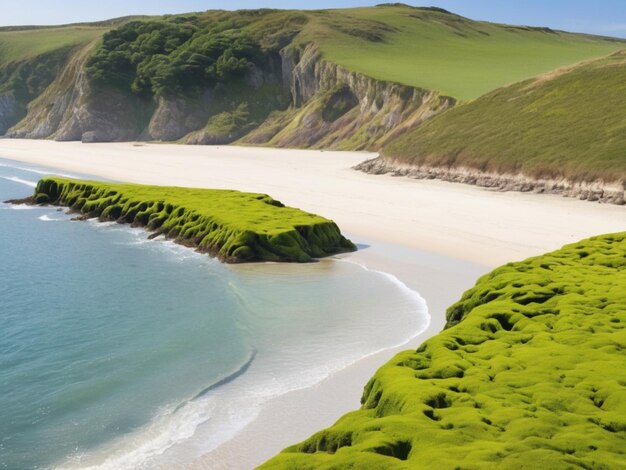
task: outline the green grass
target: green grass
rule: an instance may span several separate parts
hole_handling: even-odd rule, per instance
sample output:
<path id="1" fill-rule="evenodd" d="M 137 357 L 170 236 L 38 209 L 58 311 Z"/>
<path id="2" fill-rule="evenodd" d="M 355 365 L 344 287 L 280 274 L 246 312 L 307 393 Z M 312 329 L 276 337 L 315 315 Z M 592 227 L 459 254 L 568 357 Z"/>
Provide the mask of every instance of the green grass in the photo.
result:
<path id="1" fill-rule="evenodd" d="M 505 468 L 596 468 L 625 468 L 626 457 L 626 232 L 590 238 L 551 253 L 501 267 L 479 279 L 476 285 L 448 310 L 448 328 L 413 351 L 402 352 L 381 368 L 365 387 L 361 409 L 345 415 L 335 425 L 284 451 L 260 468 L 313 469 Z"/>
<path id="2" fill-rule="evenodd" d="M 601 59 L 497 90 L 469 103 L 445 112 L 397 139 L 383 150 L 384 157 L 411 164 L 444 167 L 456 167 L 463 166 L 491 172 L 518 173 L 541 178 L 567 178 L 573 181 L 593 181 L 600 178 L 606 181 L 626 181 L 626 50 Z"/>
<path id="3" fill-rule="evenodd" d="M 72 26 L 54 28 L 42 28 L 11 31 L 0 31 L 0 65 L 13 61 L 20 61 L 70 46 L 75 46 L 95 40 L 103 35 L 111 27 Z"/>
<path id="4" fill-rule="evenodd" d="M 608 54 L 626 46 L 626 41 L 618 42 L 597 37 L 472 21 L 452 14 L 403 6 L 382 6 L 384 7 L 334 10 L 312 22 L 303 34 L 305 38 L 319 44 L 326 59 L 352 70 L 375 78 L 438 91 L 461 100 L 471 100 L 496 88 L 546 72 L 555 68 L 583 60 Z M 349 24 L 359 21 L 361 25 L 352 32 L 327 26 L 332 15 L 334 23 Z M 359 31 L 378 31 L 371 41 Z M 369 28 L 363 28 L 363 22 L 369 22 Z"/>
<path id="5" fill-rule="evenodd" d="M 211 254 L 226 262 L 259 261 L 289 261 L 304 262 L 339 252 L 356 250 L 355 246 L 342 236 L 336 224 L 328 219 L 286 206 L 266 195 L 228 190 L 218 190 L 103 183 L 59 178 L 44 178 L 38 184 L 32 200 L 40 204 L 51 204 L 67 206 L 88 216 L 146 227 L 178 242 Z"/>

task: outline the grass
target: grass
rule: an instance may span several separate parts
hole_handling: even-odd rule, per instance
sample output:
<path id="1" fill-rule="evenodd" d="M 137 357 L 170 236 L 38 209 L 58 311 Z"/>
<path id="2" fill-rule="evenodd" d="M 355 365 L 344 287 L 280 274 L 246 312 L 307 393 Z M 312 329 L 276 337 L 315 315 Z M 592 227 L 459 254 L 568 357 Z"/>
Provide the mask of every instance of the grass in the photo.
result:
<path id="1" fill-rule="evenodd" d="M 30 59 L 39 55 L 93 41 L 103 35 L 111 27 L 77 26 L 64 26 L 66 27 L 29 29 L 16 31 L 10 30 L 0 31 L 0 64 L 5 64 L 9 62 Z"/>
<path id="2" fill-rule="evenodd" d="M 385 148 L 383 153 L 386 158 L 416 165 L 455 167 L 463 166 L 490 172 L 522 174 L 540 178 L 566 178 L 573 181 L 626 181 L 626 50 L 603 58 L 494 91 L 472 102 L 447 111 L 397 139 Z"/>
<path id="3" fill-rule="evenodd" d="M 473 21 L 456 15 L 433 10 L 399 6 L 380 6 L 382 7 L 332 10 L 310 23 L 303 36 L 319 44 L 325 59 L 374 78 L 438 91 L 461 100 L 471 100 L 496 88 L 534 76 L 565 65 L 608 54 L 626 46 L 626 42 L 583 35 Z M 329 25 L 331 15 L 335 23 L 350 24 L 358 21 L 361 26 L 350 31 Z M 378 33 L 368 38 L 362 31 L 374 31 Z M 369 28 L 363 27 L 363 22 L 370 24 Z"/>
<path id="4" fill-rule="evenodd" d="M 343 237 L 335 223 L 322 217 L 286 206 L 266 195 L 228 190 L 218 190 L 103 183 L 59 178 L 44 178 L 38 184 L 32 200 L 39 204 L 64 205 L 89 217 L 98 217 L 103 221 L 111 220 L 145 227 L 183 244 L 211 254 L 226 262 L 261 261 L 286 261 L 307 262 L 313 259 L 344 251 L 351 251 L 357 249 L 351 242 Z"/>
<path id="5" fill-rule="evenodd" d="M 447 329 L 423 343 L 416 351 L 401 352 L 379 370 L 365 387 L 361 409 L 345 415 L 335 425 L 288 449 L 263 465 L 262 469 L 300 469 L 519 468 L 624 468 L 626 453 L 626 232 L 590 238 L 538 257 L 500 267 L 484 276 L 449 309 Z"/>

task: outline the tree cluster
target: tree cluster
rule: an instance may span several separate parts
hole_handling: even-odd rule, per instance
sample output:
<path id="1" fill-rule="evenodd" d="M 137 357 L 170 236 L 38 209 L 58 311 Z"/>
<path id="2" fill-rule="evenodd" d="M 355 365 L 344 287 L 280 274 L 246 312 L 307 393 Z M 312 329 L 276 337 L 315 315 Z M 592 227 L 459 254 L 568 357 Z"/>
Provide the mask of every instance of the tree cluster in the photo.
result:
<path id="1" fill-rule="evenodd" d="M 145 95 L 178 96 L 191 94 L 214 84 L 243 76 L 263 55 L 259 45 L 242 30 L 221 28 L 216 25 L 204 27 L 193 17 L 174 17 L 166 20 L 141 22 L 134 21 L 105 34 L 102 44 L 88 62 L 86 70 L 92 81 L 97 84 L 131 90 L 135 93 Z"/>

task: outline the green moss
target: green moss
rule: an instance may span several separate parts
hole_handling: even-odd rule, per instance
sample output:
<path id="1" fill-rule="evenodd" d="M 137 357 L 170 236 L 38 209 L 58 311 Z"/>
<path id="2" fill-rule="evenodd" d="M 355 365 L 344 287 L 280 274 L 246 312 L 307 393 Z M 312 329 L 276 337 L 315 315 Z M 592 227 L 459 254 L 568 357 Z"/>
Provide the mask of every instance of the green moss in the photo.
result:
<path id="1" fill-rule="evenodd" d="M 545 255 L 501 267 L 482 277 L 447 313 L 448 325 L 444 331 L 423 343 L 416 351 L 402 352 L 382 367 L 365 387 L 361 409 L 345 415 L 335 425 L 290 448 L 265 464 L 262 468 L 398 468 L 625 468 L 626 456 L 626 232 L 590 238 Z"/>
<path id="2" fill-rule="evenodd" d="M 357 249 L 350 241 L 343 237 L 335 223 L 325 218 L 286 206 L 264 194 L 244 193 L 237 191 L 117 184 L 55 178 L 44 178 L 38 182 L 33 199 L 37 203 L 48 203 L 66 206 L 87 216 L 147 227 L 181 243 L 211 254 L 227 262 L 260 261 L 284 261 L 307 262 L 313 259 L 344 251 L 352 251 Z"/>

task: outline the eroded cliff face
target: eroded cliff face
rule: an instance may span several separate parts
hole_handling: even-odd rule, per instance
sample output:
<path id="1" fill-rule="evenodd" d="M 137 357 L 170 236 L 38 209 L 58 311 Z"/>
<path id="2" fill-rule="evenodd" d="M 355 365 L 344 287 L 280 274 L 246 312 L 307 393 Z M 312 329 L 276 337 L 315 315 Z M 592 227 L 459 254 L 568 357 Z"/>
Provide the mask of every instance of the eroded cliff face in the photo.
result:
<path id="1" fill-rule="evenodd" d="M 14 120 L 14 115 L 15 117 L 17 103 L 12 93 L 8 92 L 10 93 L 0 94 L 0 134 L 4 134 L 11 125 Z"/>
<path id="2" fill-rule="evenodd" d="M 453 98 L 441 96 L 435 92 L 378 80 L 365 76 L 324 60 L 316 46 L 311 44 L 302 50 L 292 47 L 281 50 L 283 81 L 291 96 L 292 106 L 286 115 L 274 115 L 253 133 L 243 139 L 245 143 L 266 143 L 272 146 L 379 150 L 389 139 L 456 104 Z"/>
<path id="3" fill-rule="evenodd" d="M 168 97 L 142 98 L 110 88 L 94 88 L 83 69 L 95 45 L 91 44 L 75 53 L 65 68 L 43 94 L 30 103 L 26 117 L 8 131 L 7 136 L 17 138 L 49 138 L 62 141 L 77 140 L 88 142 L 145 140 L 178 141 L 193 144 L 225 144 L 235 142 L 275 146 L 350 149 L 377 149 L 394 136 L 455 104 L 454 99 L 440 96 L 434 92 L 373 79 L 325 61 L 315 45 L 298 48 L 289 45 L 278 53 L 270 54 L 264 64 L 254 67 L 243 79 L 204 90 L 191 97 Z M 3 117 L 9 113 L 12 105 L 9 97 L 0 97 L 0 131 Z"/>
<path id="4" fill-rule="evenodd" d="M 607 182 L 599 180 L 591 182 L 572 181 L 565 178 L 535 178 L 520 174 L 510 174 L 487 172 L 465 167 L 436 167 L 411 165 L 382 156 L 363 162 L 354 168 L 370 174 L 401 176 L 417 179 L 436 179 L 452 182 L 469 184 L 501 191 L 512 191 L 554 194 L 595 202 L 610 203 L 620 205 L 626 204 L 626 184 L 622 182 Z"/>
<path id="5" fill-rule="evenodd" d="M 29 105 L 26 117 L 8 131 L 6 135 L 13 138 L 52 139 L 63 141 L 85 140 L 90 142 L 99 141 L 120 141 L 138 138 L 142 131 L 141 116 L 150 105 L 135 98 L 126 96 L 113 90 L 97 90 L 92 88 L 84 71 L 84 66 L 94 46 L 93 42 L 76 52 L 63 70 L 46 90 Z"/>

